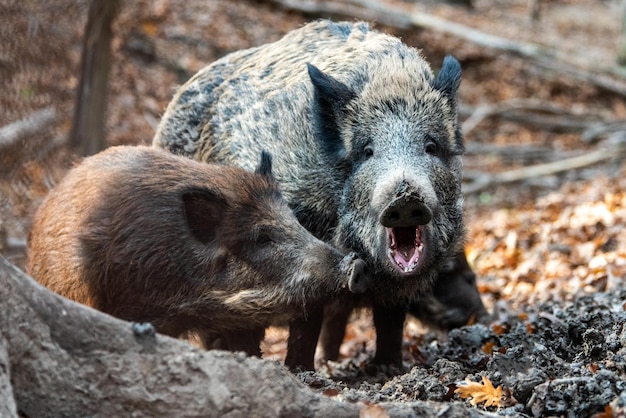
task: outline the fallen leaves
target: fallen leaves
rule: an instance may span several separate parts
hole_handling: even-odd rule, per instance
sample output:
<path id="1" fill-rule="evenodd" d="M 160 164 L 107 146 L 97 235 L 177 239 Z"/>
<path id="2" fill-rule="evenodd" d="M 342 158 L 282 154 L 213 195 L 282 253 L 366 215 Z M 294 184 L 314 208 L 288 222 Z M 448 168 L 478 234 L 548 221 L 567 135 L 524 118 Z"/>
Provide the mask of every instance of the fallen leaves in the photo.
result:
<path id="1" fill-rule="evenodd" d="M 567 301 L 577 295 L 616 289 L 626 273 L 626 237 L 623 226 L 626 220 L 626 167 L 622 166 L 613 178 L 599 176 L 590 180 L 567 183 L 557 190 L 532 201 L 521 201 L 515 206 L 490 212 L 484 216 L 476 214 L 472 220 L 467 250 L 470 261 L 479 277 L 479 288 L 487 298 L 511 300 L 515 306 L 540 303 L 548 298 Z"/>
<path id="2" fill-rule="evenodd" d="M 456 391 L 454 392 L 459 394 L 461 398 L 472 398 L 468 401 L 474 406 L 483 403 L 485 407 L 493 406 L 500 407 L 503 389 L 499 385 L 496 389 L 487 377 L 482 376 L 482 383 L 478 382 L 473 382 L 466 378 L 465 382 L 458 385 Z"/>
<path id="3" fill-rule="evenodd" d="M 377 404 L 370 404 L 360 410 L 359 417 L 362 418 L 389 418 L 389 415 L 385 409 L 381 406 Z"/>
<path id="4" fill-rule="evenodd" d="M 606 405 L 603 411 L 597 413 L 592 416 L 592 418 L 613 418 L 616 416 L 611 405 Z"/>

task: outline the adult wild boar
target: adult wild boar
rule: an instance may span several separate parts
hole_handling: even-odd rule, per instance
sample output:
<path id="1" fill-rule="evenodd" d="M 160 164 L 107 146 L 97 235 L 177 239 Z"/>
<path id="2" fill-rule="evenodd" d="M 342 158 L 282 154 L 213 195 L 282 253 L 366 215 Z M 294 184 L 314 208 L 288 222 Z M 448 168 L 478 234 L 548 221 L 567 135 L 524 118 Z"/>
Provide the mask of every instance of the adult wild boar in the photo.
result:
<path id="1" fill-rule="evenodd" d="M 175 337 L 195 330 L 206 347 L 240 350 L 259 355 L 259 344 L 266 326 L 304 315 L 308 307 L 333 298 L 346 287 L 358 292 L 365 290 L 370 281 L 363 261 L 350 254 L 346 256 L 309 233 L 298 221 L 281 195 L 271 173 L 271 157 L 264 152 L 255 173 L 240 168 L 205 164 L 149 147 L 115 147 L 87 159 L 71 171 L 47 197 L 35 215 L 28 242 L 28 272 L 43 285 L 64 296 L 125 320 L 152 323 L 158 331 Z"/>
<path id="2" fill-rule="evenodd" d="M 366 260 L 374 278 L 373 287 L 360 302 L 373 306 L 378 345 L 374 362 L 401 366 L 401 339 L 407 304 L 421 294 L 430 292 L 438 270 L 461 249 L 464 232 L 461 188 L 463 140 L 457 121 L 457 92 L 462 74 L 458 61 L 448 55 L 436 77 L 418 50 L 408 47 L 397 38 L 371 30 L 366 23 L 336 23 L 322 19 L 293 31 L 275 43 L 233 53 L 202 69 L 176 92 L 162 119 L 152 144 L 200 161 L 234 164 L 252 171 L 256 156 L 263 148 L 274 154 L 274 174 L 299 221 L 316 236 L 340 248 L 352 250 Z M 323 317 L 322 308 L 291 322 L 286 365 L 313 369 L 313 356 Z"/>

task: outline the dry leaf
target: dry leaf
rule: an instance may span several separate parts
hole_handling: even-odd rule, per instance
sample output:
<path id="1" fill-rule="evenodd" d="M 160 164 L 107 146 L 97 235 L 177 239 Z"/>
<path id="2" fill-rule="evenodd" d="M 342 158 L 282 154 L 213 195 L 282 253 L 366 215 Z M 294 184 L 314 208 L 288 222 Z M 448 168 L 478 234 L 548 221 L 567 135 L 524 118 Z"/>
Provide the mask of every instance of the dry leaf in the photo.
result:
<path id="1" fill-rule="evenodd" d="M 389 414 L 387 412 L 382 406 L 375 404 L 369 404 L 364 408 L 360 410 L 359 417 L 362 418 L 389 418 Z"/>
<path id="2" fill-rule="evenodd" d="M 324 396 L 333 397 L 338 395 L 339 394 L 339 390 L 335 388 L 326 388 L 322 393 Z"/>
<path id="3" fill-rule="evenodd" d="M 155 21 L 146 20 L 142 22 L 141 27 L 144 33 L 149 36 L 153 37 L 157 34 L 158 30 L 158 27 Z"/>
<path id="4" fill-rule="evenodd" d="M 466 378 L 465 382 L 457 386 L 455 393 L 459 393 L 462 399 L 471 397 L 470 402 L 473 406 L 475 406 L 483 402 L 485 407 L 493 406 L 500 407 L 500 403 L 502 395 L 502 387 L 500 386 L 494 389 L 493 385 L 487 377 L 483 376 L 482 379 L 483 383 L 473 382 Z"/>
<path id="5" fill-rule="evenodd" d="M 499 336 L 509 332 L 510 326 L 507 324 L 501 324 L 495 323 L 497 324 L 492 324 L 492 330 L 496 336 Z"/>
<path id="6" fill-rule="evenodd" d="M 613 409 L 610 405 L 606 405 L 604 409 L 604 411 L 596 413 L 597 414 L 592 415 L 592 418 L 614 418 L 615 416 Z"/>
<path id="7" fill-rule="evenodd" d="M 481 351 L 485 353 L 486 354 L 491 355 L 496 344 L 492 341 L 488 341 L 488 342 L 484 344 L 481 348 Z"/>

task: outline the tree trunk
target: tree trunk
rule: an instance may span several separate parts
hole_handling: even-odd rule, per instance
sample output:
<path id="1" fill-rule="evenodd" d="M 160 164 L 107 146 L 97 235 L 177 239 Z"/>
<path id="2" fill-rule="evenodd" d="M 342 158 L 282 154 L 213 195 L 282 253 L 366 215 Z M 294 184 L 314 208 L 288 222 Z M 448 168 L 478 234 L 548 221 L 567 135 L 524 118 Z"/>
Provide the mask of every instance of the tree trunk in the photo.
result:
<path id="1" fill-rule="evenodd" d="M 84 36 L 84 41 L 81 59 L 81 76 L 77 94 L 72 130 L 70 136 L 70 145 L 78 155 L 83 156 L 92 155 L 106 148 L 105 115 L 111 54 L 112 28 L 112 23 L 119 10 L 121 0 L 92 0 L 90 5 L 89 14 Z"/>
<path id="2" fill-rule="evenodd" d="M 0 416 L 15 417 L 15 407 L 29 417 L 112 417 L 116 416 L 153 417 L 226 416 L 230 417 L 283 416 L 359 416 L 359 405 L 341 402 L 314 393 L 302 384 L 281 365 L 269 361 L 226 352 L 198 350 L 184 341 L 157 334 L 150 324 L 130 324 L 61 297 L 40 286 L 0 255 Z M 8 379 L 9 375 L 15 398 L 14 404 Z"/>

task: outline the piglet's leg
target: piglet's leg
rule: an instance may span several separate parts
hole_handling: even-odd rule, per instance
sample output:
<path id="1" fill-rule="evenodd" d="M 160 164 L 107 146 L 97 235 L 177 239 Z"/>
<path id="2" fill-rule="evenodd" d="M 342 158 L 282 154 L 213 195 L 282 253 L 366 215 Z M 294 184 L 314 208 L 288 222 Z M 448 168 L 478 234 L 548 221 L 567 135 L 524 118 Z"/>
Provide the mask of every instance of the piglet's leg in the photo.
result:
<path id="1" fill-rule="evenodd" d="M 319 337 L 323 319 L 323 306 L 308 311 L 306 318 L 298 318 L 291 321 L 289 325 L 289 330 L 288 347 L 285 364 L 289 369 L 294 370 L 298 369 L 303 370 L 314 370 L 314 359 L 317 342 Z"/>
<path id="2" fill-rule="evenodd" d="M 339 356 L 340 347 L 345 336 L 346 326 L 353 308 L 352 304 L 345 298 L 334 302 L 327 305 L 324 310 L 324 318 L 320 338 L 321 358 L 325 360 L 331 360 L 336 361 Z"/>
<path id="3" fill-rule="evenodd" d="M 264 337 L 265 328 L 259 326 L 259 328 L 240 330 L 236 330 L 219 333 L 212 333 L 198 332 L 202 345 L 207 349 L 218 349 L 232 351 L 242 351 L 251 356 L 261 357 L 260 343 Z"/>

